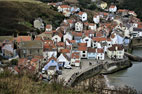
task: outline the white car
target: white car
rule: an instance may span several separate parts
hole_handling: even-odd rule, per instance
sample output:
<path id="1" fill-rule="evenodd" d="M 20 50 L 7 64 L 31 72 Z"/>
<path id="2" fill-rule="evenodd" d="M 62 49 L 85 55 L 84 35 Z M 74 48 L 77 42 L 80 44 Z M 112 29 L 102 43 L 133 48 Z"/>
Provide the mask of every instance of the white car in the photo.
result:
<path id="1" fill-rule="evenodd" d="M 71 69 L 73 68 L 69 65 L 63 67 L 66 69 Z"/>

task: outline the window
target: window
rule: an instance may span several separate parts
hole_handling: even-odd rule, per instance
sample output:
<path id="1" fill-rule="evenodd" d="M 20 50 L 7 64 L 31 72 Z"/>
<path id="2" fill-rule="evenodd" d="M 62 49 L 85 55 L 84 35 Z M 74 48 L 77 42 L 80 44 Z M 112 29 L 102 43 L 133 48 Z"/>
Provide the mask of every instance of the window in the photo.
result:
<path id="1" fill-rule="evenodd" d="M 87 42 L 88 40 L 89 39 L 84 40 Z"/>
<path id="2" fill-rule="evenodd" d="M 82 52 L 85 53 L 85 51 Z"/>
<path id="3" fill-rule="evenodd" d="M 86 57 L 86 55 L 83 55 L 83 57 Z"/>

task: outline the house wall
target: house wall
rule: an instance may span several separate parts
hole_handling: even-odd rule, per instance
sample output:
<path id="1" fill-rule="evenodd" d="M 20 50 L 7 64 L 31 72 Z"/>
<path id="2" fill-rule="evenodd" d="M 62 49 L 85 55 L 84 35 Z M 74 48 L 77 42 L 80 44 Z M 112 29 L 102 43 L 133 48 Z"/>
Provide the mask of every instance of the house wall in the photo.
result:
<path id="1" fill-rule="evenodd" d="M 88 59 L 96 59 L 96 55 L 98 54 L 91 52 L 89 53 L 88 54 Z"/>
<path id="2" fill-rule="evenodd" d="M 81 58 L 87 58 L 87 51 L 80 51 L 81 55 Z"/>
<path id="3" fill-rule="evenodd" d="M 75 24 L 75 31 L 83 31 L 83 24 L 78 22 L 76 23 Z"/>
<path id="4" fill-rule="evenodd" d="M 61 41 L 61 37 L 60 37 L 57 35 L 56 35 L 52 37 L 52 40 L 55 42 L 60 42 Z"/>
<path id="5" fill-rule="evenodd" d="M 21 58 L 25 58 L 29 56 L 29 55 L 34 56 L 39 56 L 43 55 L 43 49 L 41 48 L 33 48 L 29 49 L 20 49 L 20 56 Z"/>

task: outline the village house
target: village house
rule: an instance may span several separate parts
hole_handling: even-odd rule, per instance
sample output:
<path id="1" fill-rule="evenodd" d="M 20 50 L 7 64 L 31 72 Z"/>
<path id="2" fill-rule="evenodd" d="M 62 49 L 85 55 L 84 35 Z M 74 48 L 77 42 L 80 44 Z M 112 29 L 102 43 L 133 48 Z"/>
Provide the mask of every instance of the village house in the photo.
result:
<path id="1" fill-rule="evenodd" d="M 93 37 L 92 42 L 93 48 L 102 48 L 102 45 L 100 45 L 106 42 L 106 38 L 104 37 Z"/>
<path id="2" fill-rule="evenodd" d="M 65 42 L 60 42 L 56 43 L 56 45 L 59 53 L 61 50 L 62 49 L 64 49 L 66 45 Z"/>
<path id="3" fill-rule="evenodd" d="M 78 15 L 81 21 L 87 21 L 87 13 L 85 12 L 81 12 L 81 11 L 76 15 Z"/>
<path id="4" fill-rule="evenodd" d="M 79 21 L 75 23 L 75 31 L 81 32 L 82 30 L 83 32 L 83 23 Z"/>
<path id="5" fill-rule="evenodd" d="M 17 36 L 15 39 L 15 41 L 17 45 L 21 42 L 31 41 L 32 39 L 32 37 L 30 36 Z"/>
<path id="6" fill-rule="evenodd" d="M 91 23 L 89 24 L 88 25 L 88 29 L 90 30 L 94 30 L 95 32 L 97 27 L 96 24 L 92 23 Z"/>
<path id="7" fill-rule="evenodd" d="M 71 56 L 71 49 L 70 49 L 64 48 L 66 49 L 62 49 L 61 48 L 60 53 L 62 53 L 66 55 L 70 58 Z"/>
<path id="8" fill-rule="evenodd" d="M 88 54 L 87 47 L 87 43 L 79 43 L 78 46 L 78 51 L 80 51 L 81 57 L 81 58 L 85 58 L 83 59 L 87 58 L 87 52 Z"/>
<path id="9" fill-rule="evenodd" d="M 50 32 L 44 32 L 36 36 L 37 37 L 41 37 L 42 39 L 43 40 L 52 39 L 53 32 L 54 32 L 56 31 L 52 31 Z"/>
<path id="10" fill-rule="evenodd" d="M 84 35 L 89 37 L 90 38 L 94 37 L 95 32 L 92 30 L 84 30 L 83 33 L 84 31 Z"/>
<path id="11" fill-rule="evenodd" d="M 67 32 L 65 33 L 67 34 L 63 35 L 63 40 L 65 43 L 66 39 L 72 40 L 73 38 L 73 34 L 72 36 L 71 32 Z"/>
<path id="12" fill-rule="evenodd" d="M 32 40 L 34 41 L 25 41 L 20 43 L 19 45 L 19 49 L 17 50 L 19 50 L 19 54 L 21 58 L 24 58 L 32 56 L 42 56 L 43 54 L 43 45 L 42 41 L 36 40 Z"/>
<path id="13" fill-rule="evenodd" d="M 61 42 L 63 35 L 61 32 L 55 32 L 53 35 L 52 39 L 55 43 L 60 42 Z"/>
<path id="14" fill-rule="evenodd" d="M 70 9 L 71 7 L 67 5 L 62 5 L 58 6 L 57 10 L 58 8 L 58 12 L 61 12 L 70 11 Z"/>
<path id="15" fill-rule="evenodd" d="M 100 24 L 100 16 L 97 14 L 95 14 L 93 18 L 94 23 L 98 24 L 99 22 Z"/>
<path id="16" fill-rule="evenodd" d="M 16 50 L 14 48 L 14 37 L 12 36 L 0 36 L 0 54 L 4 57 L 8 59 L 13 57 L 16 56 Z"/>
<path id="17" fill-rule="evenodd" d="M 97 57 L 96 55 L 97 60 L 104 60 L 105 59 L 105 55 L 104 50 L 103 48 L 98 48 L 96 49 L 97 53 Z"/>
<path id="18" fill-rule="evenodd" d="M 8 59 L 13 57 L 16 56 L 16 50 L 14 50 L 14 45 L 12 44 L 6 44 L 1 48 L 2 54 L 2 56 Z"/>
<path id="19" fill-rule="evenodd" d="M 63 11 L 63 15 L 66 17 L 70 17 L 71 13 L 72 12 L 68 10 L 64 10 L 66 11 Z"/>
<path id="20" fill-rule="evenodd" d="M 124 50 L 123 45 L 118 44 L 114 44 L 114 45 L 111 46 L 113 47 L 108 48 L 107 53 L 108 57 L 112 59 L 123 59 L 124 57 Z"/>
<path id="21" fill-rule="evenodd" d="M 96 49 L 94 48 L 88 48 L 88 59 L 96 59 L 97 53 Z"/>
<path id="22" fill-rule="evenodd" d="M 76 66 L 74 67 L 79 67 L 80 65 L 81 58 L 79 50 L 78 52 L 76 51 L 77 52 L 72 52 L 71 59 L 71 65 Z"/>
<path id="23" fill-rule="evenodd" d="M 42 73 L 47 73 L 48 77 L 49 77 L 53 76 L 58 70 L 59 72 L 59 66 L 56 58 L 52 56 L 53 57 L 49 58 L 48 62 L 46 64 L 42 69 Z M 50 79 L 51 79 L 52 78 L 50 78 Z"/>
<path id="24" fill-rule="evenodd" d="M 72 32 L 73 37 L 74 35 L 74 41 L 75 39 L 76 43 L 81 43 L 82 42 L 82 38 L 83 34 L 78 32 Z"/>
<path id="25" fill-rule="evenodd" d="M 46 59 L 48 59 L 51 58 L 53 55 L 56 59 L 57 55 L 57 48 L 55 44 L 54 44 L 52 40 L 46 40 L 44 41 L 43 42 L 44 48 L 43 53 L 43 57 Z"/>
<path id="26" fill-rule="evenodd" d="M 57 59 L 58 64 L 59 62 L 59 66 L 66 68 L 71 68 L 70 64 L 72 63 L 70 63 L 71 59 L 65 54 L 61 53 L 59 57 Z"/>
<path id="27" fill-rule="evenodd" d="M 49 25 L 46 25 L 45 31 L 47 32 L 51 32 L 52 30 L 52 25 L 48 24 Z"/>
<path id="28" fill-rule="evenodd" d="M 87 43 L 87 47 L 91 47 L 91 45 L 92 39 L 90 37 L 86 36 L 83 38 L 83 43 Z"/>
<path id="29" fill-rule="evenodd" d="M 111 5 L 109 8 L 109 12 L 112 12 L 113 13 L 117 11 L 117 7 L 115 5 Z"/>
<path id="30" fill-rule="evenodd" d="M 102 9 L 108 8 L 107 7 L 107 3 L 105 2 L 101 2 L 100 7 Z"/>
<path id="31" fill-rule="evenodd" d="M 133 32 L 131 32 L 131 36 L 135 38 L 142 37 L 142 28 L 133 28 Z"/>

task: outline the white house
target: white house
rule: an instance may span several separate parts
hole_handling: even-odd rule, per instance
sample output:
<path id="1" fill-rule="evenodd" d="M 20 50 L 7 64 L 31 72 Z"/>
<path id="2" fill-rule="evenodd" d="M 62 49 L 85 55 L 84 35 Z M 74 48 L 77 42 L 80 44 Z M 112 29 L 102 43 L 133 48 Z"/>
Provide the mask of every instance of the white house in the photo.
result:
<path id="1" fill-rule="evenodd" d="M 83 43 L 87 43 L 87 47 L 91 47 L 91 43 L 92 39 L 89 37 L 87 36 L 83 38 Z"/>
<path id="2" fill-rule="evenodd" d="M 63 33 L 57 33 L 53 35 L 52 39 L 55 43 L 56 41 L 56 43 L 61 41 L 63 35 L 61 34 Z"/>
<path id="3" fill-rule="evenodd" d="M 88 29 L 92 30 L 96 30 L 97 26 L 96 28 L 96 24 L 92 23 L 91 22 L 88 26 Z"/>
<path id="4" fill-rule="evenodd" d="M 100 21 L 100 16 L 98 15 L 94 15 L 93 19 L 94 23 L 98 24 Z"/>
<path id="5" fill-rule="evenodd" d="M 46 25 L 45 31 L 48 32 L 52 31 L 52 25 L 48 24 L 50 25 Z"/>
<path id="6" fill-rule="evenodd" d="M 85 43 L 79 43 L 78 46 L 79 44 L 78 49 L 79 52 L 80 50 L 81 58 L 87 58 L 88 54 L 86 53 L 88 52 L 87 48 L 87 44 Z"/>
<path id="7" fill-rule="evenodd" d="M 112 44 L 123 44 L 124 42 L 123 43 L 124 38 L 119 35 L 115 33 L 111 34 L 111 37 L 110 37 L 112 41 Z"/>
<path id="8" fill-rule="evenodd" d="M 85 12 L 81 12 L 81 10 L 78 14 L 79 17 L 81 21 L 87 21 L 87 13 Z"/>
<path id="9" fill-rule="evenodd" d="M 76 22 L 75 25 L 75 31 L 83 31 L 83 23 L 81 22 Z"/>
<path id="10" fill-rule="evenodd" d="M 118 59 L 123 59 L 124 55 L 124 50 L 123 45 L 117 44 L 113 44 L 115 45 L 111 45 L 113 46 L 109 48 L 108 47 L 107 54 L 109 58 Z"/>
<path id="11" fill-rule="evenodd" d="M 65 10 L 64 12 L 63 10 L 63 15 L 66 17 L 70 17 L 71 13 L 69 10 Z"/>
<path id="12" fill-rule="evenodd" d="M 133 32 L 130 34 L 134 37 L 142 37 L 142 28 L 133 28 Z"/>
<path id="13" fill-rule="evenodd" d="M 81 52 L 72 52 L 71 59 L 71 65 L 73 65 L 77 67 L 81 66 L 80 65 L 81 58 L 80 53 Z"/>
<path id="14" fill-rule="evenodd" d="M 112 12 L 113 13 L 117 11 L 117 7 L 115 5 L 111 5 L 109 8 L 109 12 Z"/>
<path id="15" fill-rule="evenodd" d="M 97 50 L 97 57 L 96 55 L 97 60 L 104 60 L 105 58 L 104 49 L 102 48 L 97 48 L 96 52 Z"/>
<path id="16" fill-rule="evenodd" d="M 105 43 L 106 42 L 106 38 L 104 37 L 93 37 L 92 42 L 93 49 L 94 48 L 102 48 L 101 44 Z"/>
<path id="17" fill-rule="evenodd" d="M 70 58 L 66 55 L 62 53 L 61 53 L 59 57 L 57 58 L 57 62 L 63 66 L 64 67 L 68 67 L 66 66 L 70 65 Z"/>
<path id="18" fill-rule="evenodd" d="M 70 6 L 66 5 L 61 5 L 59 6 L 58 6 L 57 10 L 58 8 L 58 12 L 70 11 Z"/>
<path id="19" fill-rule="evenodd" d="M 63 40 L 65 43 L 66 39 L 72 40 L 73 39 L 73 35 L 69 32 L 65 32 L 67 33 L 63 36 Z"/>

